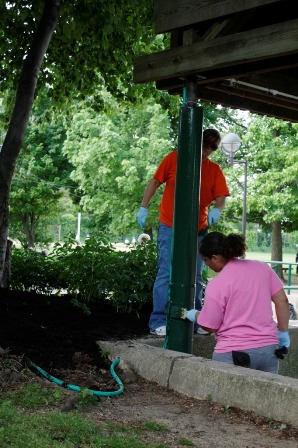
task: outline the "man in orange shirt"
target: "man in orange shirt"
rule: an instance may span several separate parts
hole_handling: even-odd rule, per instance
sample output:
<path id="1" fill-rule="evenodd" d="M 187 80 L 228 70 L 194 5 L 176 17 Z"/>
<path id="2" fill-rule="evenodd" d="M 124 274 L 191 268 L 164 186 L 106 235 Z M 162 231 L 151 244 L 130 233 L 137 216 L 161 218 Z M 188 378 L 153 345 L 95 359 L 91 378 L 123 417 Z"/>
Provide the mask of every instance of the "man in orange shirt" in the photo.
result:
<path id="1" fill-rule="evenodd" d="M 153 289 L 153 310 L 151 314 L 149 323 L 150 333 L 160 336 L 166 336 L 166 314 L 170 275 L 171 245 L 175 188 L 177 159 L 177 150 L 169 153 L 162 161 L 146 188 L 137 217 L 140 227 L 144 228 L 148 212 L 148 206 L 152 198 L 161 184 L 166 183 L 159 210 L 158 249 L 159 254 L 158 263 L 158 270 Z M 221 211 L 224 207 L 226 196 L 230 196 L 224 175 L 219 165 L 208 158 L 219 146 L 221 139 L 220 133 L 215 129 L 206 129 L 203 133 L 201 178 L 200 202 L 198 236 L 198 243 L 200 243 L 208 228 L 219 220 Z M 203 261 L 198 252 L 197 261 L 196 292 L 195 308 L 200 311 L 202 307 L 202 277 Z M 196 326 L 195 331 L 200 334 L 207 334 L 204 330 Z M 207 209 L 213 202 L 213 208 Z"/>

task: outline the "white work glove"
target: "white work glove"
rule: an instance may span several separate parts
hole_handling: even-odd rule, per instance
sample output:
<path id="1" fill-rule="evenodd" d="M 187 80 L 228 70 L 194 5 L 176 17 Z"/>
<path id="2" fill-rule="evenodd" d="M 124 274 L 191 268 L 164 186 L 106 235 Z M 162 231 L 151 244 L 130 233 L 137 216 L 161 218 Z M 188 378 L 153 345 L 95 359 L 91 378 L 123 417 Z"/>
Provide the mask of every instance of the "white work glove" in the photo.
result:
<path id="1" fill-rule="evenodd" d="M 192 322 L 194 323 L 198 322 L 196 320 L 196 313 L 199 311 L 195 309 L 191 309 L 186 312 L 185 317 L 186 318 Z"/>
<path id="2" fill-rule="evenodd" d="M 220 217 L 221 212 L 220 209 L 216 208 L 212 208 L 208 213 L 208 222 L 209 226 L 210 226 L 217 223 Z"/>
<path id="3" fill-rule="evenodd" d="M 144 228 L 146 220 L 148 213 L 148 208 L 142 207 L 141 206 L 137 214 L 137 219 L 139 224 L 142 230 Z"/>

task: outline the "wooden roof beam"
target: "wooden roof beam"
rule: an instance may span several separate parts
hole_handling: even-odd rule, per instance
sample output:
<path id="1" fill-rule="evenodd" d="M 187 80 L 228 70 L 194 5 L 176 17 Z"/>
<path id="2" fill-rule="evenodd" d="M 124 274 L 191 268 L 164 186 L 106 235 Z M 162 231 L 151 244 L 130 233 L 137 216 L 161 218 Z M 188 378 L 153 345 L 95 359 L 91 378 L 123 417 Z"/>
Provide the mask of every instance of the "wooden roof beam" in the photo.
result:
<path id="1" fill-rule="evenodd" d="M 216 104 L 220 104 L 225 107 L 229 107 L 242 110 L 248 110 L 253 113 L 264 115 L 294 122 L 298 122 L 298 112 L 297 108 L 292 109 L 287 107 L 283 107 L 279 102 L 268 101 L 257 101 L 254 94 L 250 97 L 245 96 L 241 96 L 241 94 L 238 90 L 233 93 L 229 90 L 227 91 L 216 88 L 205 87 L 198 90 L 198 97 L 201 102 L 208 102 Z"/>
<path id="2" fill-rule="evenodd" d="M 240 12 L 247 11 L 275 3 L 280 3 L 285 0 L 248 0 L 244 1 L 236 0 L 218 0 L 215 2 L 210 2 L 210 0 L 158 0 L 155 3 L 155 30 L 156 34 L 172 31 L 172 30 L 184 27 L 188 27 L 194 24 L 223 17 Z"/>
<path id="3" fill-rule="evenodd" d="M 244 64 L 250 62 L 298 53 L 298 19 L 292 20 L 231 35 L 217 38 L 210 41 L 196 42 L 190 45 L 182 46 L 161 52 L 143 56 L 136 58 L 134 66 L 134 82 L 139 83 L 150 82 L 168 78 L 182 77 L 231 66 Z M 262 41 L 262 45 L 257 44 Z"/>

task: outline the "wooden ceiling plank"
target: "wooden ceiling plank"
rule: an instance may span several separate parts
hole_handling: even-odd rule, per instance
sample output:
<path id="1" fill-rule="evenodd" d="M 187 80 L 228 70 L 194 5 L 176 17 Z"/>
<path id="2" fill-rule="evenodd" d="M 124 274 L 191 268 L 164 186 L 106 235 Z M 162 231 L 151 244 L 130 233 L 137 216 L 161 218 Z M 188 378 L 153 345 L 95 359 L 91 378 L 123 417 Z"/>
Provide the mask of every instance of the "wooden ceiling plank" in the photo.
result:
<path id="1" fill-rule="evenodd" d="M 221 80 L 225 79 L 236 78 L 240 78 L 251 75 L 256 74 L 262 76 L 267 73 L 271 73 L 283 71 L 291 69 L 295 69 L 298 65 L 298 58 L 297 54 L 269 59 L 265 59 L 238 65 L 234 65 L 204 72 L 198 75 L 198 84 L 208 84 L 212 82 Z M 295 84 L 297 84 L 297 80 L 295 76 Z"/>
<path id="2" fill-rule="evenodd" d="M 278 107 L 295 110 L 297 109 L 297 100 L 281 96 L 277 94 L 275 95 L 267 91 L 261 91 L 257 89 L 254 89 L 251 87 L 240 85 L 236 85 L 232 88 L 229 86 L 221 84 L 217 84 L 213 86 L 207 86 L 205 90 L 210 90 L 214 91 L 227 93 L 229 95 L 233 95 L 238 96 L 247 100 L 252 100 L 258 103 L 264 103 L 268 105 L 272 105 L 273 104 Z"/>
<path id="3" fill-rule="evenodd" d="M 240 79 L 251 84 L 257 85 L 271 90 L 275 90 L 282 93 L 296 96 L 298 99 L 298 87 L 297 78 L 291 77 L 284 74 L 278 73 L 265 73 L 261 75 L 257 74 L 251 75 Z"/>
<path id="4" fill-rule="evenodd" d="M 199 23 L 237 13 L 283 1 L 285 0 L 220 0 L 211 2 L 210 0 L 157 0 L 155 3 L 155 30 L 156 34 L 167 32 L 183 27 L 190 26 L 196 23 Z"/>
<path id="5" fill-rule="evenodd" d="M 298 99 L 298 86 L 296 74 L 292 76 L 285 75 L 283 71 L 275 73 L 271 69 L 267 69 L 270 71 L 256 72 L 249 74 L 249 70 L 245 71 L 245 73 L 232 73 L 228 78 L 218 77 L 218 78 L 214 76 L 212 80 L 210 79 L 205 80 L 203 79 L 197 78 L 197 84 L 201 86 L 212 84 L 226 80 L 228 83 L 231 79 L 235 79 L 266 88 L 268 90 L 276 90 L 282 95 L 295 95 Z M 184 78 L 166 78 L 168 79 L 163 79 L 156 82 L 156 89 L 163 90 L 170 92 L 175 91 L 175 95 L 178 91 L 181 96 L 184 83 Z"/>
<path id="6" fill-rule="evenodd" d="M 275 95 L 273 91 L 264 91 L 241 85 L 232 85 L 221 83 L 223 84 L 218 83 L 207 86 L 198 86 L 197 91 L 199 98 L 203 98 L 207 96 L 212 92 L 219 92 L 220 94 L 224 93 L 231 98 L 236 97 L 241 97 L 242 106 L 246 102 L 252 103 L 255 102 L 256 104 L 261 103 L 265 103 L 266 105 L 273 104 L 277 107 L 285 109 L 290 109 L 294 110 L 298 112 L 297 107 L 297 101 L 293 98 L 285 97 L 276 93 Z M 173 86 L 170 90 L 170 94 L 180 94 L 181 92 L 180 87 Z M 208 93 L 206 96 L 206 91 Z"/>
<path id="7" fill-rule="evenodd" d="M 134 66 L 134 82 L 139 83 L 155 81 L 172 77 L 182 77 L 200 73 L 208 70 L 212 70 L 239 64 L 290 54 L 298 53 L 298 19 L 292 20 L 231 35 L 217 38 L 211 41 L 197 42 L 191 45 L 177 47 L 161 52 L 143 56 L 136 58 Z"/>
<path id="8" fill-rule="evenodd" d="M 277 118 L 293 122 L 298 122 L 298 112 L 297 108 L 295 109 L 283 108 L 279 105 L 271 104 L 263 102 L 258 102 L 253 99 L 251 100 L 245 97 L 243 97 L 229 93 L 217 91 L 209 89 L 203 89 L 198 92 L 199 101 L 204 102 L 208 102 L 216 104 L 220 104 L 225 107 L 229 107 L 242 110 L 246 110 L 250 111 L 250 112 Z"/>

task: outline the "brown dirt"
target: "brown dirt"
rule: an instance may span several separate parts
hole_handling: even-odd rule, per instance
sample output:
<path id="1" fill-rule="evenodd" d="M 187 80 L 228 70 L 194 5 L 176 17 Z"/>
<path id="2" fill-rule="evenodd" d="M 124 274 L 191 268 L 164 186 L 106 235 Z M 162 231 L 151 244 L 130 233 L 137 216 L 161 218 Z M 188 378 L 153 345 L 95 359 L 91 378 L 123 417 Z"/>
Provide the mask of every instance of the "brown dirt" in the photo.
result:
<path id="1" fill-rule="evenodd" d="M 151 307 L 143 309 L 139 317 L 134 314 L 117 314 L 115 310 L 107 305 L 99 304 L 90 306 L 91 313 L 89 317 L 84 315 L 81 310 L 72 306 L 68 297 L 47 297 L 34 294 L 0 290 L 0 353 L 0 387 L 4 389 L 15 387 L 18 382 L 37 380 L 47 387 L 58 387 L 44 379 L 40 379 L 35 373 L 16 375 L 17 371 L 24 372 L 25 362 L 27 358 L 49 373 L 68 383 L 75 384 L 82 388 L 88 387 L 104 391 L 116 390 L 117 386 L 110 372 L 110 362 L 101 357 L 96 341 L 101 340 L 122 340 L 142 337 L 148 333 L 147 323 Z M 165 429 L 160 431 L 141 431 L 144 443 L 158 441 L 168 447 L 190 446 L 204 448 L 256 448 L 298 448 L 298 428 L 294 428 L 281 422 L 269 421 L 256 415 L 233 408 L 225 408 L 221 405 L 202 400 L 191 399 L 164 389 L 157 385 L 123 372 L 116 367 L 116 371 L 125 386 L 124 393 L 111 397 L 100 397 L 98 403 L 81 409 L 84 414 L 99 423 L 117 423 L 128 426 L 144 425 L 147 421 L 165 425 Z M 78 392 L 66 391 L 65 404 L 62 410 L 67 411 L 76 407 Z M 1 361 L 7 354 L 7 350 L 15 366 L 9 373 L 5 363 Z"/>

